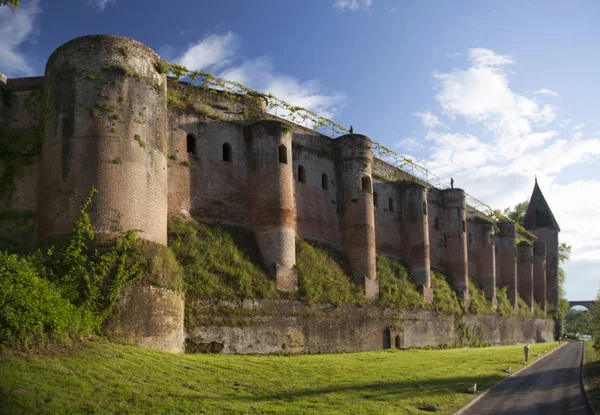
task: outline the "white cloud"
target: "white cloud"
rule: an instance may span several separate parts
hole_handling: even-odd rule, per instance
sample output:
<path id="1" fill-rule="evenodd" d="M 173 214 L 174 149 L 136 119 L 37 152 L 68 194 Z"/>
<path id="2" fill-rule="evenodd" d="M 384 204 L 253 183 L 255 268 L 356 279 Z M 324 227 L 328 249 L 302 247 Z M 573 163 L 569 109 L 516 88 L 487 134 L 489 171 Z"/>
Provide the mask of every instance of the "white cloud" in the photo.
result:
<path id="1" fill-rule="evenodd" d="M 580 123 L 574 126 L 573 127 L 573 131 L 577 131 L 582 129 L 585 125 L 584 123 Z"/>
<path id="2" fill-rule="evenodd" d="M 445 123 L 440 122 L 438 117 L 430 112 L 427 112 L 423 113 L 415 113 L 414 115 L 420 118 L 420 119 L 422 123 L 426 128 L 431 129 L 435 128 L 437 126 L 441 126 L 445 128 L 449 128 L 448 127 Z"/>
<path id="3" fill-rule="evenodd" d="M 395 143 L 394 142 L 394 147 L 398 148 L 401 152 L 408 151 L 414 151 L 423 148 L 423 144 L 422 141 L 417 139 L 413 137 L 410 137 L 403 139 Z"/>
<path id="4" fill-rule="evenodd" d="M 488 49 L 482 48 L 473 48 L 469 50 L 469 60 L 473 66 L 478 67 L 494 67 L 513 64 L 514 63 L 513 58 L 509 55 L 499 55 L 492 51 Z"/>
<path id="5" fill-rule="evenodd" d="M 543 88 L 532 93 L 535 95 L 543 95 L 547 96 L 558 97 L 559 95 L 558 93 L 552 90 Z"/>
<path id="6" fill-rule="evenodd" d="M 32 75 L 34 71 L 28 59 L 20 50 L 22 44 L 32 39 L 38 31 L 36 25 L 36 18 L 41 12 L 38 0 L 27 3 L 23 2 L 15 13 L 12 7 L 0 7 L 0 69 L 8 76 L 24 76 Z"/>
<path id="7" fill-rule="evenodd" d="M 369 9 L 373 2 L 373 0 L 334 0 L 333 6 L 336 10 L 343 11 L 348 10 L 352 11 L 365 10 Z"/>
<path id="8" fill-rule="evenodd" d="M 116 3 L 116 0 L 86 0 L 86 1 L 99 11 L 103 12 L 108 4 L 112 4 Z"/>
<path id="9" fill-rule="evenodd" d="M 253 89 L 267 93 L 272 93 L 277 97 L 293 105 L 303 107 L 329 119 L 338 112 L 345 98 L 342 94 L 325 92 L 325 88 L 316 80 L 301 81 L 294 77 L 276 73 L 272 59 L 266 55 L 250 59 L 240 59 L 238 53 L 241 48 L 241 41 L 238 36 L 231 32 L 221 35 L 212 35 L 199 40 L 182 53 L 176 61 L 191 70 L 201 70 L 220 71 L 217 76 L 230 80 L 239 82 Z M 276 108 L 275 112 L 277 116 L 288 117 L 289 113 Z M 172 54 L 170 46 L 164 50 Z"/>
<path id="10" fill-rule="evenodd" d="M 231 59 L 236 53 L 240 45 L 239 39 L 233 32 L 228 32 L 222 35 L 211 35 L 199 40 L 195 43 L 190 45 L 186 51 L 177 60 L 178 63 L 190 69 L 205 70 L 209 68 L 216 69 L 223 67 L 231 63 Z"/>

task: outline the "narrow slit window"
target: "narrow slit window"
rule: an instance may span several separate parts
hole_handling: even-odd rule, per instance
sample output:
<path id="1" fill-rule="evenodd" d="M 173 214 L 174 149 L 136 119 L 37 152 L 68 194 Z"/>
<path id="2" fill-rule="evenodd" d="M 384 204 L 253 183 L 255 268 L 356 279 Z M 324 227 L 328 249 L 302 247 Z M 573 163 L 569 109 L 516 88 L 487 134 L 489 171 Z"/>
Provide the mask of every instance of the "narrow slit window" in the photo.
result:
<path id="1" fill-rule="evenodd" d="M 377 192 L 374 192 L 373 195 L 373 200 L 374 206 L 378 207 L 378 196 Z"/>
<path id="2" fill-rule="evenodd" d="M 435 230 L 438 230 L 439 228 L 439 221 L 437 217 L 436 217 L 434 222 L 434 226 Z"/>
<path id="3" fill-rule="evenodd" d="M 321 185 L 322 189 L 327 190 L 328 190 L 329 186 L 328 182 L 328 178 L 327 174 L 323 173 L 321 179 Z"/>
<path id="4" fill-rule="evenodd" d="M 224 143 L 222 149 L 223 161 L 230 162 L 232 162 L 232 152 L 231 145 L 228 143 Z"/>
<path id="5" fill-rule="evenodd" d="M 306 183 L 306 171 L 304 167 L 305 166 L 299 165 L 298 170 L 298 181 L 302 183 Z"/>
<path id="6" fill-rule="evenodd" d="M 427 202 L 425 201 L 424 200 L 422 205 L 423 209 L 423 215 L 426 216 L 427 214 Z"/>
<path id="7" fill-rule="evenodd" d="M 462 228 L 464 234 L 466 231 L 466 222 L 464 219 L 462 222 Z"/>
<path id="8" fill-rule="evenodd" d="M 278 153 L 279 163 L 287 164 L 287 149 L 285 145 L 280 145 L 278 149 Z"/>
<path id="9" fill-rule="evenodd" d="M 469 231 L 468 236 L 468 243 L 471 244 L 472 242 L 472 235 Z"/>
<path id="10" fill-rule="evenodd" d="M 391 198 L 389 198 L 388 203 L 388 208 L 389 212 L 394 212 L 394 200 Z"/>
<path id="11" fill-rule="evenodd" d="M 197 152 L 196 147 L 196 139 L 193 135 L 189 134 L 188 136 L 187 134 L 187 153 L 194 154 L 198 153 Z"/>
<path id="12" fill-rule="evenodd" d="M 494 245 L 494 236 L 495 235 L 491 234 L 489 236 L 489 241 L 490 245 Z"/>
<path id="13" fill-rule="evenodd" d="M 361 179 L 361 186 L 363 191 L 371 192 L 371 178 L 368 176 L 363 176 Z"/>

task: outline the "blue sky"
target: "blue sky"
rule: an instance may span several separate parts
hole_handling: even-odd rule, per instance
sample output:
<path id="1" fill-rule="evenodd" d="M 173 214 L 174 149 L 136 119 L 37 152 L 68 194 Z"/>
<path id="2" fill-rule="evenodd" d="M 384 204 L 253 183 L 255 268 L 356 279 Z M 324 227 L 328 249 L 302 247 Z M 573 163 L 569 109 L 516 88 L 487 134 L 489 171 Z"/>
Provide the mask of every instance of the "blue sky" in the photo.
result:
<path id="1" fill-rule="evenodd" d="M 575 300 L 594 299 L 600 285 L 600 189 L 600 117 L 595 96 L 600 91 L 598 41 L 600 37 L 600 3 L 593 1 L 481 1 L 307 0 L 302 1 L 238 0 L 165 2 L 153 0 L 22 0 L 17 13 L 0 7 L 0 71 L 11 77 L 42 75 L 47 58 L 60 44 L 81 35 L 104 33 L 126 35 L 149 45 L 165 59 L 223 75 L 330 117 L 420 163 L 446 180 L 453 176 L 457 185 L 494 208 L 503 208 L 529 198 L 536 175 L 562 229 L 560 239 L 573 245 L 572 259 L 567 269 L 567 298 Z"/>

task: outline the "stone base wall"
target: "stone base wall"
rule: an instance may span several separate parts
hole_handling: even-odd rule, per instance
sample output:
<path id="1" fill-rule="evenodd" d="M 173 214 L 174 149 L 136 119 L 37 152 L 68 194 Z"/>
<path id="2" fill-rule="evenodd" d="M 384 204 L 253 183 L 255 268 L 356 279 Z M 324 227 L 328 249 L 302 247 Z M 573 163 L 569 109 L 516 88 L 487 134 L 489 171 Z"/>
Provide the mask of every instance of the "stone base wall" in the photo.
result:
<path id="1" fill-rule="evenodd" d="M 186 330 L 187 351 L 251 354 L 311 352 L 316 353 L 353 352 L 377 350 L 398 346 L 403 348 L 437 346 L 465 341 L 464 336 L 466 330 L 478 341 L 484 341 L 492 345 L 545 342 L 554 341 L 554 321 L 545 319 L 529 319 L 479 315 L 459 317 L 440 315 L 430 312 L 411 312 L 375 307 L 344 306 L 338 308 L 326 305 L 309 306 L 301 302 L 284 300 L 247 300 L 240 305 L 235 303 L 223 304 L 218 307 L 199 303 L 188 303 L 186 307 L 193 307 L 193 316 Z"/>

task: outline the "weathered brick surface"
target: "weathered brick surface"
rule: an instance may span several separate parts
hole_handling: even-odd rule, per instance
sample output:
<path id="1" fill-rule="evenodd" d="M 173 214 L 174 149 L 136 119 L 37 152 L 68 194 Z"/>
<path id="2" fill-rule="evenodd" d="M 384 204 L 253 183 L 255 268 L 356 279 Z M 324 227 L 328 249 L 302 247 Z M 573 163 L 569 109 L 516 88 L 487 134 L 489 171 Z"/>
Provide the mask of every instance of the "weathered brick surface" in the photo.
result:
<path id="1" fill-rule="evenodd" d="M 496 262 L 494 240 L 495 240 L 493 224 L 487 221 L 474 220 L 474 229 L 472 238 L 474 247 L 475 267 L 474 276 L 480 283 L 486 295 L 486 298 L 491 301 L 494 307 L 496 306 L 496 269 L 495 264 Z M 471 251 L 468 253 L 471 255 Z"/>
<path id="2" fill-rule="evenodd" d="M 461 189 L 447 189 L 442 191 L 442 198 L 444 209 L 444 226 L 445 260 L 446 269 L 450 277 L 454 289 L 460 293 L 467 305 L 469 302 L 468 279 L 467 233 L 466 230 L 466 209 L 465 192 Z"/>
<path id="3" fill-rule="evenodd" d="M 548 301 L 548 305 L 556 309 L 558 309 L 560 294 L 558 276 L 558 267 L 559 263 L 558 258 L 558 230 L 549 227 L 532 230 L 531 231 L 534 235 L 538 237 L 538 241 L 546 244 L 547 251 L 546 262 L 546 293 Z"/>
<path id="4" fill-rule="evenodd" d="M 540 242 L 536 242 L 534 246 L 534 297 L 537 302 L 545 314 L 547 311 L 546 296 L 546 252 L 547 248 L 545 243 Z"/>
<path id="5" fill-rule="evenodd" d="M 534 284 L 533 277 L 533 247 L 528 245 L 521 244 L 517 246 L 517 269 L 518 291 L 521 296 L 525 301 L 533 313 L 533 288 Z"/>
<path id="6" fill-rule="evenodd" d="M 375 177 L 373 199 L 374 197 L 374 206 L 376 245 L 377 253 L 398 259 L 403 259 L 402 249 L 403 245 L 402 230 L 402 208 L 400 195 L 398 186 Z M 390 211 L 389 199 L 393 199 L 393 211 Z M 375 198 L 377 198 L 377 205 L 375 205 Z"/>
<path id="7" fill-rule="evenodd" d="M 500 232 L 495 238 L 496 250 L 496 272 L 498 285 L 507 287 L 508 297 L 516 311 L 517 307 L 517 264 L 516 257 L 517 257 L 515 241 L 516 241 L 515 224 L 512 222 L 503 222 L 498 224 Z"/>

